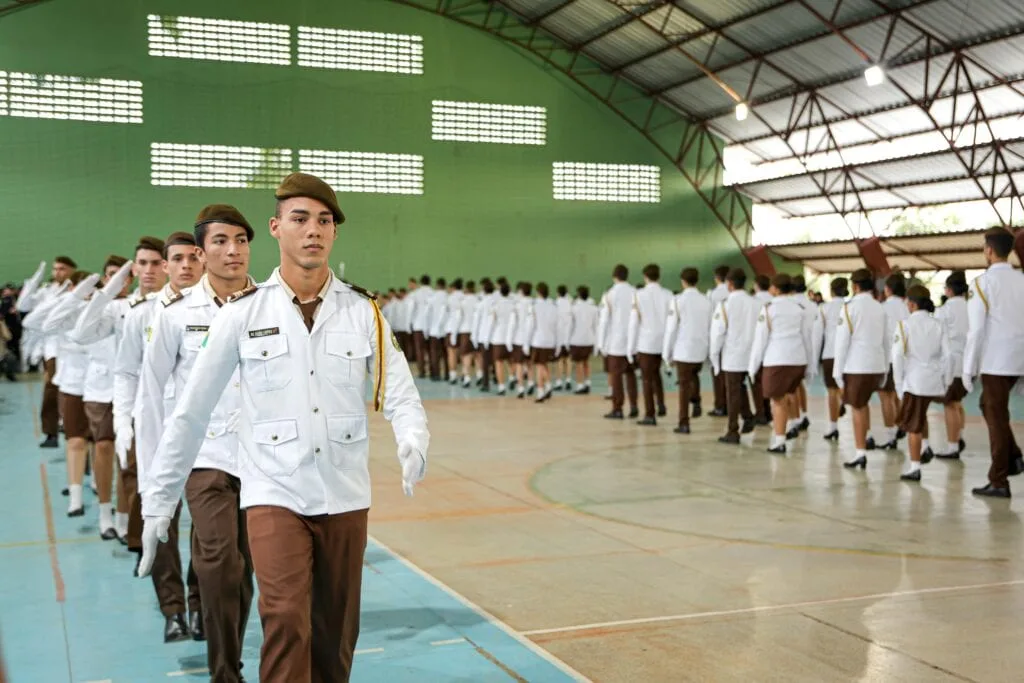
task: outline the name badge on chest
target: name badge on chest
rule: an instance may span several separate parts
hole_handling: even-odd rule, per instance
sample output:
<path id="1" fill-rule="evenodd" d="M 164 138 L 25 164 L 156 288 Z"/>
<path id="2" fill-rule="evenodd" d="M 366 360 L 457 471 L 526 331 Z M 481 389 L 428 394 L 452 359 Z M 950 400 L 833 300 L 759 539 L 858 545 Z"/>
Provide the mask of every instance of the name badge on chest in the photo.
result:
<path id="1" fill-rule="evenodd" d="M 280 329 L 277 327 L 273 327 L 271 328 L 265 328 L 256 330 L 252 330 L 248 331 L 248 338 L 258 338 L 280 334 Z"/>

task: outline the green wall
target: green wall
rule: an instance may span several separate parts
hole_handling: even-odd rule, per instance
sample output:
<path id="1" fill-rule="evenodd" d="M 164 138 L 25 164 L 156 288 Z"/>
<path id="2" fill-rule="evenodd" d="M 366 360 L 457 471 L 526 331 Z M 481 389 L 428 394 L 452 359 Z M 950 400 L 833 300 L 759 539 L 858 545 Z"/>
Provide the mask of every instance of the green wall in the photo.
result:
<path id="1" fill-rule="evenodd" d="M 425 12 L 381 0 L 298 0 L 283 3 L 225 0 L 214 3 L 191 0 L 53 0 L 0 19 L 0 70 L 131 79 L 144 82 L 144 125 L 27 119 L 0 116 L 0 200 L 2 204 L 0 280 L 27 277 L 41 259 L 66 252 L 88 268 L 98 268 L 105 254 L 129 252 L 136 235 L 188 230 L 201 206 L 215 202 L 235 203 L 257 228 L 251 272 L 262 279 L 277 261 L 277 249 L 264 227 L 273 210 L 272 191 L 153 187 L 149 181 L 149 144 L 153 141 L 293 148 L 302 148 L 423 154 L 426 194 L 417 196 L 347 193 L 338 197 L 348 217 L 331 260 L 346 262 L 346 278 L 374 289 L 402 283 L 413 273 L 477 278 L 485 274 L 604 287 L 615 262 L 626 262 L 635 281 L 646 262 L 661 263 L 670 287 L 682 265 L 699 265 L 710 282 L 710 269 L 719 262 L 745 265 L 734 242 L 687 183 L 645 139 L 604 106 L 559 73 L 540 67 L 535 59 L 486 34 Z M 206 17 L 417 34 L 424 37 L 424 75 L 415 76 L 149 57 L 147 53 L 147 14 Z M 545 147 L 432 142 L 429 117 L 433 98 L 538 105 L 548 108 L 548 141 Z M 554 201 L 551 191 L 551 162 L 564 161 L 658 164 L 663 169 L 661 204 Z"/>

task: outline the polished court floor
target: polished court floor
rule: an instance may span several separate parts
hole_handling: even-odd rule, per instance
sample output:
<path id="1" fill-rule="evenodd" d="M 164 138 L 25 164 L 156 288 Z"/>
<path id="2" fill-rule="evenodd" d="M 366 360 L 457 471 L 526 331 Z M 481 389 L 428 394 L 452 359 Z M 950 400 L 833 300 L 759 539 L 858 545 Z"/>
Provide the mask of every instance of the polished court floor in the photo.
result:
<path id="1" fill-rule="evenodd" d="M 852 455 L 848 418 L 840 424 L 842 444 L 824 442 L 820 387 L 812 386 L 812 427 L 784 457 L 765 453 L 769 434 L 764 427 L 735 447 L 716 443 L 725 421 L 702 416 L 689 437 L 672 434 L 676 403 L 670 394 L 669 416 L 654 428 L 600 419 L 607 407 L 600 380 L 589 397 L 558 395 L 545 406 L 427 382 L 420 385 L 431 423 L 432 445 L 428 475 L 411 500 L 403 496 L 389 427 L 379 415 L 372 419 L 374 500 L 364 578 L 363 628 L 356 656 L 355 681 L 994 681 L 1021 681 L 1024 593 L 1021 501 L 974 499 L 969 488 L 985 483 L 988 449 L 975 395 L 968 398 L 967 450 L 961 462 L 932 461 L 919 485 L 899 481 L 903 452 L 871 452 L 866 472 L 845 472 L 840 463 Z M 205 659 L 202 643 L 162 644 L 162 623 L 148 582 L 131 578 L 132 559 L 115 544 L 98 539 L 92 494 L 85 518 L 67 519 L 61 453 L 37 450 L 34 423 L 39 386 L 0 384 L 0 517 L 0 632 L 13 683 L 204 681 Z M 260 634 L 255 608 L 246 641 L 245 677 L 255 682 Z M 1013 410 L 1018 437 L 1024 436 L 1024 401 L 1015 396 Z M 942 431 L 935 413 L 932 432 Z"/>

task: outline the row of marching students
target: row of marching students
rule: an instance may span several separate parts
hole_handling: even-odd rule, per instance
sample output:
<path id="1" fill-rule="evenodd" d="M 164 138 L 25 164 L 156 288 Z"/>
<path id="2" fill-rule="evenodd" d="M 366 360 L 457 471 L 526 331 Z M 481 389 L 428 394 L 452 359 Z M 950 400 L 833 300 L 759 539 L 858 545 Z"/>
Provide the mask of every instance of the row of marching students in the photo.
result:
<path id="1" fill-rule="evenodd" d="M 586 285 L 577 288 L 575 297 L 571 297 L 565 285 L 559 285 L 553 295 L 547 283 L 518 282 L 514 291 L 506 278 L 482 278 L 479 293 L 475 282 L 456 279 L 449 285 L 440 277 L 430 289 L 430 276 L 424 276 L 417 282 L 410 278 L 409 289 L 388 291 L 381 311 L 392 326 L 408 358 L 418 364 L 421 379 L 429 376 L 437 382 L 446 376 L 450 383 L 470 387 L 475 381 L 482 391 L 489 391 L 492 373 L 497 382 L 497 395 L 513 392 L 519 398 L 536 394 L 536 402 L 548 401 L 556 390 L 564 389 L 579 394 L 589 393 L 591 385 L 590 357 L 593 353 L 597 331 L 598 311 Z"/>

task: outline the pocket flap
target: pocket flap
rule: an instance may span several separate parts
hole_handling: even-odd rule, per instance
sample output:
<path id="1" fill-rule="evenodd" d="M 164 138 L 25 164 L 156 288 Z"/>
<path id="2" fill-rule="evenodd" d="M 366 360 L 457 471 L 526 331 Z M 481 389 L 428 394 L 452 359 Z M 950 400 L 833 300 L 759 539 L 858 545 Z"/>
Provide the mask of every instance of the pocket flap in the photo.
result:
<path id="1" fill-rule="evenodd" d="M 246 339 L 241 339 L 240 350 L 240 357 L 244 359 L 257 360 L 269 360 L 286 354 L 288 350 L 287 337 L 280 334 L 263 337 Z"/>
<path id="2" fill-rule="evenodd" d="M 331 441 L 344 444 L 353 443 L 367 439 L 367 419 L 365 415 L 350 415 L 348 416 L 328 416 L 327 421 L 327 427 L 328 437 Z"/>
<path id="3" fill-rule="evenodd" d="M 369 340 L 364 336 L 355 334 L 338 332 L 328 332 L 325 336 L 325 349 L 327 354 L 352 360 L 371 356 L 371 348 Z"/>
<path id="4" fill-rule="evenodd" d="M 223 421 L 212 421 L 208 424 L 205 436 L 207 438 L 217 438 L 222 436 L 227 433 L 227 424 Z"/>
<path id="5" fill-rule="evenodd" d="M 288 442 L 297 438 L 297 421 L 292 419 L 287 420 L 279 420 L 254 423 L 252 426 L 252 436 L 254 442 L 262 445 L 279 445 Z"/>

